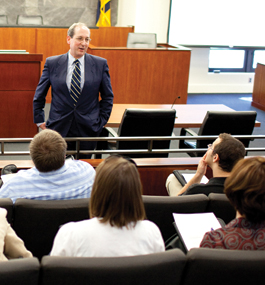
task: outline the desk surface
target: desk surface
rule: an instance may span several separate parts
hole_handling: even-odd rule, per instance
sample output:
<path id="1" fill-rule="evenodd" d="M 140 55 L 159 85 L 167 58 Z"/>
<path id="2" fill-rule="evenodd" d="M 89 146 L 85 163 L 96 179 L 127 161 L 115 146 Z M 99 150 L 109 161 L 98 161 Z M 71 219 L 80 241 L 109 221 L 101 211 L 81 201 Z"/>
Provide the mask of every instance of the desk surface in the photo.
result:
<path id="1" fill-rule="evenodd" d="M 193 127 L 196 128 L 200 127 L 207 112 L 208 111 L 234 111 L 234 110 L 222 104 L 177 104 L 172 107 L 176 110 L 176 115 L 177 117 L 175 121 L 175 128 L 183 128 L 181 127 L 189 128 Z M 164 109 L 169 109 L 173 106 L 164 104 L 163 105 L 155 104 L 114 104 L 112 112 L 109 120 L 106 126 L 111 127 L 119 127 L 123 114 L 126 108 Z M 255 127 L 260 127 L 260 122 L 256 122 Z"/>

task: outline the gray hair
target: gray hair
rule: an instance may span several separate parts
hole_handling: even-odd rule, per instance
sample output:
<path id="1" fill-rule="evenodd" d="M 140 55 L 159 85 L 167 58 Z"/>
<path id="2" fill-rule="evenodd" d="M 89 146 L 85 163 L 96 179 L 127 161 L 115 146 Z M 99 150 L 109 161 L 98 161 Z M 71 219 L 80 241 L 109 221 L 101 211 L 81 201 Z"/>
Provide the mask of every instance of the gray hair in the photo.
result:
<path id="1" fill-rule="evenodd" d="M 75 23 L 70 26 L 68 30 L 67 35 L 71 37 L 72 39 L 73 37 L 75 32 L 75 28 L 78 26 L 82 27 L 86 27 L 89 31 L 90 33 L 90 31 L 86 24 L 85 23 L 77 22 L 79 23 Z"/>

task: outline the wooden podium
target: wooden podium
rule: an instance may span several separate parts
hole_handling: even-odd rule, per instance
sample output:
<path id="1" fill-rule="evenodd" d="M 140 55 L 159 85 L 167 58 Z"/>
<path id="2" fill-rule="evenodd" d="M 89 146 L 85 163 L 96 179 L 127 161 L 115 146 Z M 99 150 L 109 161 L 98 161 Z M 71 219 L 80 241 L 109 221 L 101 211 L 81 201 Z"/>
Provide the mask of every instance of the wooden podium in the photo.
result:
<path id="1" fill-rule="evenodd" d="M 37 126 L 33 122 L 33 99 L 36 88 L 40 78 L 42 55 L 40 54 L 17 54 L 19 53 L 11 54 L 4 54 L 0 54 L 0 66 L 1 70 L 0 81 L 0 102 L 1 106 L 0 119 L 0 137 L 5 138 L 32 138 L 37 132 Z"/>
<path id="2" fill-rule="evenodd" d="M 258 63 L 255 72 L 255 78 L 254 82 L 252 98 L 252 102 L 251 104 L 252 106 L 262 110 L 265 111 L 265 65 L 263 64 Z"/>

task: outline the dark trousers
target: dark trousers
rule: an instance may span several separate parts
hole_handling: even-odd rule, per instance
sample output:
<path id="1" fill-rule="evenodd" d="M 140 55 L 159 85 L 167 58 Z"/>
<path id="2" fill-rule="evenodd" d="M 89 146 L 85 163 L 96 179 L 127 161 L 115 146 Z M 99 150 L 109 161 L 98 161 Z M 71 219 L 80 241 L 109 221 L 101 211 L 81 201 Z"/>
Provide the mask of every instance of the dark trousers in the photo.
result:
<path id="1" fill-rule="evenodd" d="M 95 141 L 81 141 L 80 144 L 80 150 L 94 150 L 96 147 L 97 142 Z M 81 137 L 81 136 L 76 123 L 74 119 L 66 137 Z M 67 150 L 76 150 L 76 142 L 74 141 L 68 141 L 67 144 Z M 80 154 L 79 157 L 79 159 L 90 159 L 92 155 L 90 154 Z"/>

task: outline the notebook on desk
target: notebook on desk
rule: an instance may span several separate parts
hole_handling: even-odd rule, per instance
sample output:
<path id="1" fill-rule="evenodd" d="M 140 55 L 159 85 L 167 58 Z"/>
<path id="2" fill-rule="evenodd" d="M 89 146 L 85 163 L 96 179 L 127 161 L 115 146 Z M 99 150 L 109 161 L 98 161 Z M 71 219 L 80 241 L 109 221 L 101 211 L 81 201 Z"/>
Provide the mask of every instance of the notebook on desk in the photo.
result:
<path id="1" fill-rule="evenodd" d="M 173 173 L 178 180 L 180 184 L 184 187 L 187 183 L 194 175 L 196 171 L 184 170 L 174 170 Z M 200 183 L 204 183 L 204 184 L 208 182 L 210 180 L 205 176 L 204 175 Z"/>
<path id="2" fill-rule="evenodd" d="M 183 214 L 173 213 L 174 223 L 176 230 L 181 241 L 186 251 L 188 251 L 192 248 L 198 248 L 203 238 L 205 233 L 222 227 L 220 223 L 214 214 L 215 213 L 209 212 L 211 213 L 201 213 Z"/>

